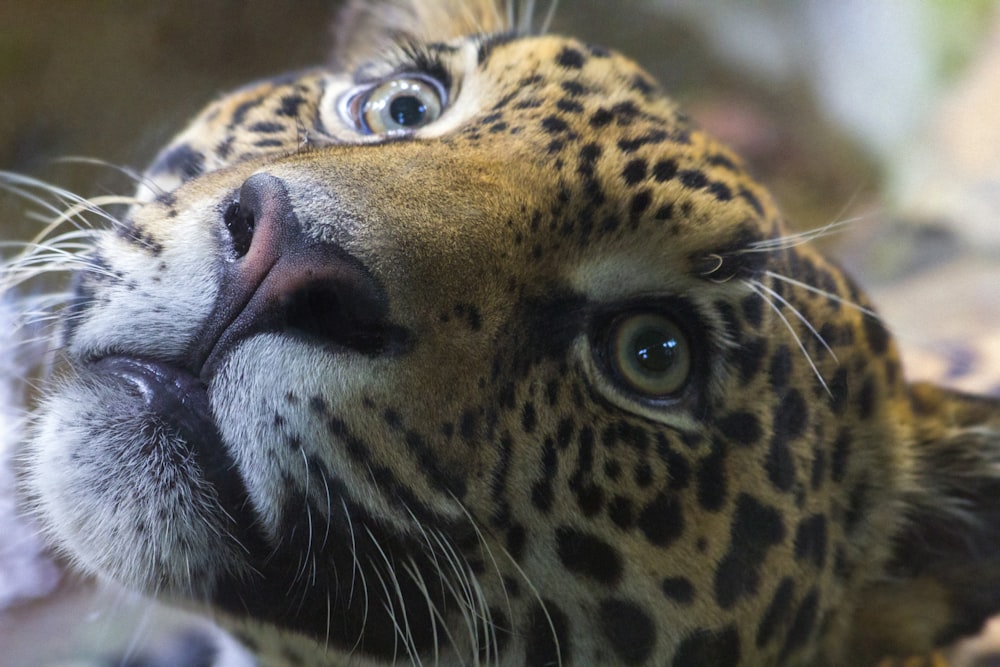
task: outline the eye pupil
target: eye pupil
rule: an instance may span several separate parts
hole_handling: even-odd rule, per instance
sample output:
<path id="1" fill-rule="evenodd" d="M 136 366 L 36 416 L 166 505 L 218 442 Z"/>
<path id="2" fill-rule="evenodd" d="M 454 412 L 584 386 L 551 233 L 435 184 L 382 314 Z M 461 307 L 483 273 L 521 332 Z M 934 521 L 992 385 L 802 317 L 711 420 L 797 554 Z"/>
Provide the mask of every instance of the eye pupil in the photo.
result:
<path id="1" fill-rule="evenodd" d="M 417 126 L 421 124 L 427 112 L 427 106 L 414 96 L 399 96 L 390 103 L 388 111 L 391 118 L 399 125 L 403 127 Z"/>
<path id="2" fill-rule="evenodd" d="M 668 371 L 676 360 L 678 343 L 677 339 L 671 336 L 666 332 L 648 327 L 637 334 L 633 343 L 635 356 L 642 369 L 651 373 L 662 373 Z"/>

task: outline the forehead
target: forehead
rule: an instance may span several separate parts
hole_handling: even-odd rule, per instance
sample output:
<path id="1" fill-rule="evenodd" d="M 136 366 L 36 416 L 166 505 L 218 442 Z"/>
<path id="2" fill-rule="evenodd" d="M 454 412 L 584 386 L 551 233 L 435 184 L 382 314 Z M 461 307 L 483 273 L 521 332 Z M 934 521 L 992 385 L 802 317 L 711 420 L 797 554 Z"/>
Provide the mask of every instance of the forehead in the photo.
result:
<path id="1" fill-rule="evenodd" d="M 705 274 L 716 272 L 723 257 L 732 260 L 758 243 L 781 234 L 778 215 L 767 193 L 749 178 L 739 159 L 695 126 L 634 62 L 616 53 L 559 36 L 521 38 L 473 38 L 463 47 L 477 54 L 473 67 L 470 57 L 456 57 L 453 74 L 457 90 L 451 117 L 428 131 L 437 135 L 457 134 L 470 146 L 519 153 L 517 159 L 539 163 L 557 196 L 548 212 L 561 222 L 551 222 L 547 233 L 586 258 L 573 278 L 606 284 L 665 285 L 666 271 L 675 276 L 678 268 Z"/>

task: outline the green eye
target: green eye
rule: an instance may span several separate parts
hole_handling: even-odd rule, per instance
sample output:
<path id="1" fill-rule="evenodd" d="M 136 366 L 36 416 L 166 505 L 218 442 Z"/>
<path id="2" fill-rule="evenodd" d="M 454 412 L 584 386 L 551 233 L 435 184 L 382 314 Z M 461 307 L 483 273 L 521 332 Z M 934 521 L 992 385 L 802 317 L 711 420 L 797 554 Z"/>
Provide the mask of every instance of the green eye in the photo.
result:
<path id="1" fill-rule="evenodd" d="M 692 368 L 692 350 L 684 333 L 672 320 L 659 314 L 641 313 L 624 316 L 614 321 L 608 337 L 608 360 L 613 371 L 626 386 L 647 398 L 669 398 L 678 394 L 687 384 Z"/>
<path id="2" fill-rule="evenodd" d="M 411 131 L 437 120 L 442 111 L 444 93 L 438 85 L 426 79 L 411 77 L 388 80 L 375 86 L 353 98 L 349 104 L 351 115 L 355 118 L 360 130 L 373 134 L 383 134 Z"/>

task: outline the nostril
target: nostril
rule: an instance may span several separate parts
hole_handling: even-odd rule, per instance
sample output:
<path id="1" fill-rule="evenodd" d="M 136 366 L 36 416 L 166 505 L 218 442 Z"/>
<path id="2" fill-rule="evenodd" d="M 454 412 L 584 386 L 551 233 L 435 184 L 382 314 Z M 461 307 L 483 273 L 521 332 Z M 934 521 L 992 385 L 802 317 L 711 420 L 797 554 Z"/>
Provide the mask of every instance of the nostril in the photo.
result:
<path id="1" fill-rule="evenodd" d="M 240 202 L 235 200 L 227 207 L 223 215 L 223 220 L 231 238 L 237 259 L 246 255 L 250 248 L 253 238 L 254 230 L 256 221 L 252 210 L 241 207 Z"/>

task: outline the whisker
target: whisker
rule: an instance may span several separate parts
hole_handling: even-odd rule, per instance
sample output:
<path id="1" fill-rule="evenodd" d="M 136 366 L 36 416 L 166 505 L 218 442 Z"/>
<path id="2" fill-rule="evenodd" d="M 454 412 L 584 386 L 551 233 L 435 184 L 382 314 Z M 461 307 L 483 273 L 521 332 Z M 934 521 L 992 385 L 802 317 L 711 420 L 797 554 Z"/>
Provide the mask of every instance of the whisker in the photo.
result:
<path id="1" fill-rule="evenodd" d="M 836 294 L 816 287 L 803 282 L 769 270 L 764 272 L 764 275 L 830 299 L 842 305 L 856 310 L 866 315 L 882 321 L 882 317 L 875 311 L 855 303 Z"/>
<path id="2" fill-rule="evenodd" d="M 790 302 L 773 289 L 761 282 L 754 280 L 753 283 L 759 288 L 763 290 L 769 295 L 790 310 L 796 317 L 812 334 L 826 350 L 835 361 L 839 363 L 839 359 L 834 351 L 812 323 Z"/>
<path id="3" fill-rule="evenodd" d="M 815 375 L 828 395 L 833 395 L 822 375 L 795 329 L 777 305 L 767 297 L 766 293 L 758 288 L 756 281 L 744 281 L 744 284 L 761 298 L 783 322 L 790 333 L 812 369 Z"/>
<path id="4" fill-rule="evenodd" d="M 544 35 L 549 33 L 556 14 L 559 3 L 559 0 L 551 0 L 545 16 L 539 28 L 538 34 Z"/>
<path id="5" fill-rule="evenodd" d="M 856 216 L 851 218 L 836 220 L 821 227 L 752 243 L 746 248 L 736 252 L 736 254 L 759 252 L 770 252 L 792 248 L 815 241 L 840 232 L 843 229 L 863 220 L 868 216 Z"/>

